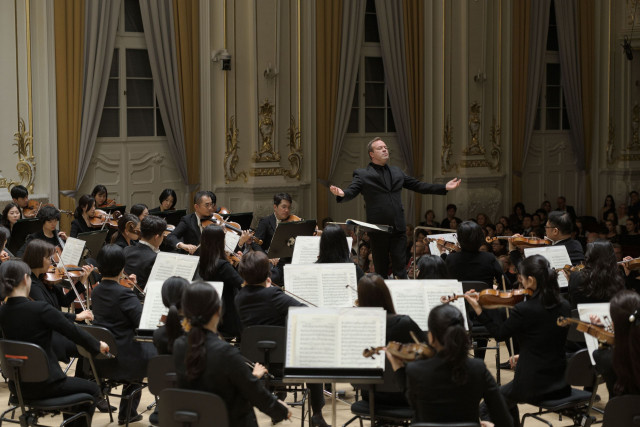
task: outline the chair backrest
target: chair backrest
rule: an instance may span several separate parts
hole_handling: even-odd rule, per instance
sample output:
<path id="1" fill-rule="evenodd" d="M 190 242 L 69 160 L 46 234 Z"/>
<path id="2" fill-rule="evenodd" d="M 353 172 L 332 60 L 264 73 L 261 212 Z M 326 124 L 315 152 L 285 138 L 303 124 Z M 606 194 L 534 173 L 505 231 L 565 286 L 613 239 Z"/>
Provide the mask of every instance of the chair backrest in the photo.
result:
<path id="1" fill-rule="evenodd" d="M 149 390 L 153 395 L 158 396 L 164 389 L 177 387 L 177 377 L 174 359 L 173 355 L 159 355 L 150 359 L 147 366 L 148 386 Z"/>
<path id="2" fill-rule="evenodd" d="M 259 325 L 247 327 L 243 331 L 240 346 L 240 353 L 253 362 L 257 362 L 265 365 L 268 369 L 268 365 L 274 363 L 284 363 L 286 348 L 286 327 L 272 326 Z"/>
<path id="3" fill-rule="evenodd" d="M 160 394 L 159 417 L 159 425 L 166 427 L 228 427 L 229 423 L 227 409 L 223 400 L 217 395 L 210 393 L 198 391 L 171 388 L 163 390 Z"/>
<path id="4" fill-rule="evenodd" d="M 48 358 L 44 350 L 36 344 L 24 342 L 8 340 L 0 340 L 0 364 L 3 374 L 10 380 L 16 381 L 18 374 L 21 382 L 41 382 L 47 380 L 49 377 Z"/>
<path id="5" fill-rule="evenodd" d="M 584 333 L 577 331 L 577 324 L 571 323 L 568 330 L 567 339 L 569 341 L 581 343 L 585 343 L 585 338 Z M 571 312 L 571 317 L 575 319 L 579 319 L 579 313 L 577 309 L 573 309 Z"/>
<path id="6" fill-rule="evenodd" d="M 603 427 L 636 427 L 640 426 L 640 395 L 624 395 L 610 399 L 605 407 L 603 421 Z"/>
<path id="7" fill-rule="evenodd" d="M 117 356 L 118 350 L 115 338 L 111 332 L 107 329 L 103 327 L 90 325 L 77 325 L 86 332 L 93 336 L 97 340 L 105 342 L 109 347 L 109 353 L 114 356 Z M 78 345 L 78 349 L 81 356 L 89 358 L 90 354 L 84 348 Z M 101 354 L 96 355 L 98 356 L 94 356 L 96 359 L 105 358 L 105 356 Z"/>
<path id="8" fill-rule="evenodd" d="M 582 349 L 577 352 L 569 359 L 565 376 L 565 380 L 572 386 L 581 387 L 592 387 L 596 385 L 597 374 L 591 362 L 587 349 Z"/>

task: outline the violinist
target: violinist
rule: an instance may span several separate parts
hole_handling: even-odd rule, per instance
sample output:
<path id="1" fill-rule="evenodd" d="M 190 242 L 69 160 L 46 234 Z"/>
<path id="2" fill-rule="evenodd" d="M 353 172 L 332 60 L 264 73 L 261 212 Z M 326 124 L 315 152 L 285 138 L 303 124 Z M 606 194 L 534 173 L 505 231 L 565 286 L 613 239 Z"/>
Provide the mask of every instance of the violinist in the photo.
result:
<path id="1" fill-rule="evenodd" d="M 426 280 L 449 279 L 450 275 L 447 266 L 440 256 L 425 254 L 418 260 L 417 269 L 417 279 L 422 280 Z"/>
<path id="2" fill-rule="evenodd" d="M 172 354 L 174 341 L 184 333 L 181 324 L 183 318 L 181 301 L 183 292 L 186 287 L 190 285 L 189 281 L 181 277 L 173 276 L 164 281 L 161 292 L 163 304 L 168 310 L 164 324 L 154 331 L 153 336 L 153 342 L 159 354 Z"/>
<path id="3" fill-rule="evenodd" d="M 79 378 L 67 377 L 60 367 L 52 346 L 53 332 L 85 348 L 93 354 L 110 352 L 108 346 L 103 342 L 98 341 L 66 319 L 59 311 L 42 301 L 30 301 L 28 297 L 30 293 L 31 281 L 29 268 L 23 261 L 11 260 L 0 265 L 0 285 L 3 293 L 7 298 L 7 302 L 0 307 L 0 326 L 5 339 L 29 342 L 40 346 L 47 353 L 50 377 L 45 381 L 37 383 L 22 383 L 21 388 L 24 398 L 32 400 L 59 397 L 77 393 L 86 393 L 94 397 L 91 404 L 76 407 L 78 411 L 86 411 L 92 418 L 96 403 L 100 397 L 99 387 L 93 382 Z M 14 390 L 15 385 L 10 380 L 9 387 Z M 68 418 L 69 414 L 64 414 L 64 419 Z M 81 421 L 77 425 L 87 425 Z"/>
<path id="4" fill-rule="evenodd" d="M 137 216 L 130 213 L 126 213 L 119 218 L 118 223 L 118 232 L 113 237 L 111 243 L 115 244 L 124 249 L 127 247 L 136 245 L 140 236 L 140 221 Z"/>
<path id="5" fill-rule="evenodd" d="M 9 202 L 3 210 L 1 224 L 5 227 L 11 231 L 16 222 L 21 218 L 21 211 L 18 205 L 13 202 Z"/>
<path id="6" fill-rule="evenodd" d="M 90 224 L 90 220 L 94 217 L 96 208 L 95 203 L 95 199 L 89 195 L 83 195 L 79 200 L 76 208 L 74 212 L 74 219 L 71 224 L 70 236 L 75 238 L 81 233 L 90 232 L 94 230 Z"/>
<path id="7" fill-rule="evenodd" d="M 150 215 L 143 219 L 140 225 L 140 237 L 138 244 L 129 246 L 123 249 L 126 260 L 124 268 L 127 275 L 135 274 L 139 286 L 144 289 L 161 245 L 164 239 L 164 232 L 166 228 L 166 221 L 159 217 Z"/>
<path id="8" fill-rule="evenodd" d="M 255 235 L 257 239 L 262 240 L 262 245 L 259 245 L 253 242 L 252 246 L 254 250 L 268 251 L 276 228 L 280 222 L 285 222 L 290 221 L 292 200 L 291 196 L 287 193 L 276 193 L 273 198 L 273 214 L 264 217 L 260 219 Z"/>
<path id="9" fill-rule="evenodd" d="M 245 283 L 236 296 L 235 303 L 243 328 L 256 325 L 268 325 L 286 327 L 289 307 L 304 306 L 306 305 L 284 293 L 280 287 L 272 285 L 270 277 L 270 262 L 265 253 L 260 251 L 250 251 L 243 256 L 239 265 L 238 271 Z M 324 403 L 322 384 L 309 384 L 311 409 L 313 414 L 311 420 L 312 426 L 327 426 L 322 414 Z M 272 365 L 271 370 L 275 372 L 279 367 Z"/>
<path id="10" fill-rule="evenodd" d="M 99 209 L 101 208 L 115 206 L 116 204 L 115 200 L 109 199 L 108 196 L 108 192 L 106 186 L 100 184 L 95 186 L 91 194 L 95 201 L 96 208 Z"/>
<path id="11" fill-rule="evenodd" d="M 557 325 L 557 317 L 570 317 L 570 307 L 568 302 L 561 297 L 557 280 L 557 273 L 542 255 L 533 255 L 523 260 L 519 267 L 520 279 L 525 289 L 530 289 L 534 293 L 530 298 L 515 305 L 507 319 L 501 323 L 494 322 L 478 302 L 477 295 L 465 294 L 465 298 L 489 332 L 497 340 L 502 341 L 512 337 L 519 343 L 519 355 L 513 356 L 510 360 L 515 369 L 514 380 L 500 388 L 512 416 L 514 425 L 519 425 L 518 403 L 533 403 L 543 400 L 563 398 L 571 394 L 571 389 L 564 379 L 566 364 L 565 343 L 568 329 Z M 480 410 L 484 420 L 490 420 L 485 408 Z"/>
<path id="12" fill-rule="evenodd" d="M 177 202 L 177 197 L 176 193 L 173 189 L 167 188 L 162 191 L 159 197 L 159 206 L 150 210 L 150 213 L 170 211 L 175 210 L 175 206 Z"/>
<path id="13" fill-rule="evenodd" d="M 345 232 L 339 225 L 330 224 L 325 227 L 324 228 L 320 238 L 319 254 L 316 263 L 353 263 L 350 255 Z M 356 264 L 356 277 L 359 281 L 364 275 L 364 271 Z"/>
<path id="14" fill-rule="evenodd" d="M 138 203 L 140 204 L 135 204 L 131 206 L 130 211 L 130 213 L 136 216 L 141 221 L 147 216 L 151 213 L 146 205 L 142 203 Z"/>
<path id="15" fill-rule="evenodd" d="M 61 251 L 63 248 L 63 242 L 67 240 L 67 235 L 62 231 L 57 230 L 60 218 L 60 211 L 56 208 L 52 206 L 42 206 L 36 217 L 42 221 L 42 230 L 27 236 L 25 243 L 18 251 L 16 255 L 20 258 L 24 252 L 26 247 L 29 242 L 35 239 L 46 241 Z"/>
<path id="16" fill-rule="evenodd" d="M 29 195 L 28 190 L 23 185 L 17 185 L 11 188 L 10 193 L 12 198 L 12 202 L 18 206 L 20 213 L 20 219 L 24 218 L 23 211 L 28 206 L 29 202 Z"/>
<path id="17" fill-rule="evenodd" d="M 428 319 L 428 342 L 437 352 L 434 357 L 405 364 L 398 358 L 387 352 L 386 356 L 390 361 L 398 381 L 405 389 L 410 406 L 414 409 L 414 422 L 446 423 L 461 422 L 477 423 L 479 418 L 479 408 L 480 400 L 484 399 L 493 421 L 497 427 L 510 427 L 515 425 L 510 417 L 504 400 L 493 377 L 482 361 L 468 357 L 469 343 L 462 314 L 454 305 L 440 305 L 430 311 Z"/>
<path id="18" fill-rule="evenodd" d="M 167 236 L 167 243 L 170 247 L 182 250 L 193 255 L 196 251 L 200 241 L 203 227 L 202 222 L 211 218 L 216 208 L 215 202 L 208 191 L 198 191 L 194 197 L 194 212 L 181 218 L 174 231 Z"/>

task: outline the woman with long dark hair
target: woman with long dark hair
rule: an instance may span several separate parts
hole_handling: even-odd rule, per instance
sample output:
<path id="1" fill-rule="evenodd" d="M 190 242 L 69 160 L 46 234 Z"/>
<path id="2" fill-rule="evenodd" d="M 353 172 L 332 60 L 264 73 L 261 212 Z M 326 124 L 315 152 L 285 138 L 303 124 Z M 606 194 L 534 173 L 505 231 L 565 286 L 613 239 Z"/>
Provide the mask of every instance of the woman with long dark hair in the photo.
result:
<path id="1" fill-rule="evenodd" d="M 170 211 L 175 210 L 175 206 L 177 201 L 177 195 L 173 189 L 167 188 L 162 191 L 159 197 L 159 206 L 150 210 L 150 213 Z"/>
<path id="2" fill-rule="evenodd" d="M 465 300 L 469 303 L 481 322 L 488 328 L 490 335 L 500 342 L 512 337 L 519 343 L 519 354 L 511 357 L 512 365 L 516 365 L 513 381 L 501 387 L 500 391 L 504 397 L 513 419 L 514 425 L 519 425 L 518 403 L 533 402 L 550 399 L 563 398 L 571 394 L 571 389 L 564 379 L 566 364 L 565 346 L 567 329 L 557 325 L 557 317 L 570 317 L 570 307 L 568 302 L 561 297 L 557 279 L 557 272 L 550 265 L 546 258 L 540 255 L 533 255 L 523 260 L 519 266 L 520 278 L 524 288 L 532 291 L 533 295 L 513 308 L 508 319 L 501 323 L 495 322 L 479 304 L 477 295 L 465 294 Z M 489 418 L 485 413 L 483 419 Z"/>
<path id="3" fill-rule="evenodd" d="M 1 225 L 5 227 L 11 231 L 13 226 L 17 221 L 21 219 L 21 214 L 19 206 L 15 202 L 10 202 L 3 208 L 2 214 Z"/>
<path id="4" fill-rule="evenodd" d="M 225 248 L 225 233 L 222 227 L 215 225 L 211 225 L 202 229 L 200 249 L 200 260 L 198 269 L 198 273 L 201 279 L 205 281 L 219 281 L 224 283 L 223 298 L 222 320 L 219 329 L 223 336 L 228 337 L 236 337 L 240 335 L 241 331 L 241 327 L 234 300 L 243 283 L 243 279 L 229 262 L 226 257 Z"/>
<path id="5" fill-rule="evenodd" d="M 317 263 L 353 263 L 350 254 L 346 238 L 346 234 L 340 226 L 329 224 L 323 230 L 320 240 L 320 248 Z M 364 271 L 356 263 L 356 277 L 358 281 L 364 275 Z"/>
<path id="6" fill-rule="evenodd" d="M 70 236 L 75 238 L 80 233 L 89 232 L 93 230 L 90 224 L 90 220 L 94 215 L 96 207 L 95 200 L 91 195 L 83 195 L 79 200 L 76 208 L 74 212 L 74 219 L 71 224 Z"/>
<path id="7" fill-rule="evenodd" d="M 612 296 L 624 288 L 625 284 L 625 279 L 617 263 L 612 243 L 605 240 L 598 240 L 587 245 L 587 249 L 584 269 L 578 271 L 572 272 L 569 278 L 568 292 L 572 308 L 576 308 L 578 304 L 587 303 L 591 303 L 608 302 Z"/>
<path id="8" fill-rule="evenodd" d="M 183 291 L 190 284 L 188 280 L 177 276 L 172 276 L 164 281 L 161 292 L 163 304 L 168 310 L 164 324 L 154 331 L 153 338 L 153 342 L 159 354 L 172 354 L 173 350 L 173 345 L 176 339 L 184 334 L 181 326 L 182 312 L 182 307 L 181 300 Z"/>
<path id="9" fill-rule="evenodd" d="M 179 337 L 174 344 L 174 357 L 178 379 L 178 385 L 182 388 L 211 392 L 220 396 L 225 402 L 229 418 L 229 425 L 238 426 L 258 426 L 253 409 L 253 405 L 276 421 L 290 418 L 291 414 L 287 405 L 280 401 L 264 387 L 262 383 L 255 377 L 237 348 L 231 346 L 218 336 L 218 328 L 221 312 L 221 302 L 215 289 L 207 283 L 195 282 L 184 289 L 182 297 L 182 308 L 189 325 L 189 330 L 186 336 Z"/>
<path id="10" fill-rule="evenodd" d="M 501 427 L 513 425 L 504 400 L 493 377 L 481 360 L 469 358 L 468 354 L 470 345 L 462 313 L 453 305 L 440 305 L 430 311 L 428 321 L 428 342 L 437 352 L 433 358 L 413 362 L 406 365 L 387 351 L 386 355 L 395 371 L 399 383 L 405 387 L 410 406 L 414 409 L 414 421 L 419 422 L 443 423 L 460 422 L 478 423 L 480 400 L 484 399 L 495 425 Z"/>
<path id="11" fill-rule="evenodd" d="M 449 279 L 449 271 L 443 259 L 439 256 L 425 254 L 418 261 L 417 268 L 418 270 L 417 279 L 429 279 L 433 280 L 438 279 Z"/>
<path id="12" fill-rule="evenodd" d="M 601 221 L 606 221 L 609 212 L 616 212 L 616 208 L 615 203 L 613 196 L 609 194 L 605 198 L 604 204 L 601 210 Z"/>

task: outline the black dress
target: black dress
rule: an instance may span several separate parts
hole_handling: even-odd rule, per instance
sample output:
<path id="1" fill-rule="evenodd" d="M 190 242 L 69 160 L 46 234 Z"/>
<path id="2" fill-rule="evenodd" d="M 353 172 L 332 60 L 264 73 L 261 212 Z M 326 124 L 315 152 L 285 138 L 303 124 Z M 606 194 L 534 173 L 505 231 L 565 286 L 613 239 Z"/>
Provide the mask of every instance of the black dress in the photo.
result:
<path id="1" fill-rule="evenodd" d="M 224 285 L 222 299 L 223 309 L 223 313 L 219 330 L 222 335 L 226 337 L 239 337 L 241 333 L 241 326 L 240 321 L 235 304 L 235 298 L 239 291 L 244 280 L 226 259 L 217 259 L 215 270 L 211 276 L 201 277 L 206 281 L 212 281 L 223 282 Z"/>
<path id="2" fill-rule="evenodd" d="M 76 238 L 80 233 L 84 233 L 96 230 L 86 223 L 83 217 L 73 219 L 71 226 L 70 237 Z"/>

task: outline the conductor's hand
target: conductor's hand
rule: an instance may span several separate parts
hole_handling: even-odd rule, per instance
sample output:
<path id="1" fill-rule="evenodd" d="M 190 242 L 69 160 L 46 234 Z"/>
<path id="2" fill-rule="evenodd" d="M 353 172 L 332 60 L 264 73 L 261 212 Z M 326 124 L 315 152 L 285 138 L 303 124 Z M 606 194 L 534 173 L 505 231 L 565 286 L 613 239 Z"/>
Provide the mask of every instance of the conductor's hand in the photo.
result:
<path id="1" fill-rule="evenodd" d="M 461 183 L 461 179 L 455 178 L 446 183 L 446 190 L 449 190 L 447 191 L 453 190 L 459 187 Z"/>
<path id="2" fill-rule="evenodd" d="M 332 185 L 329 189 L 330 189 L 331 193 L 335 195 L 335 196 L 344 197 L 344 191 L 338 187 Z M 448 184 L 446 185 L 448 186 Z M 450 188 L 446 188 L 448 189 Z"/>

